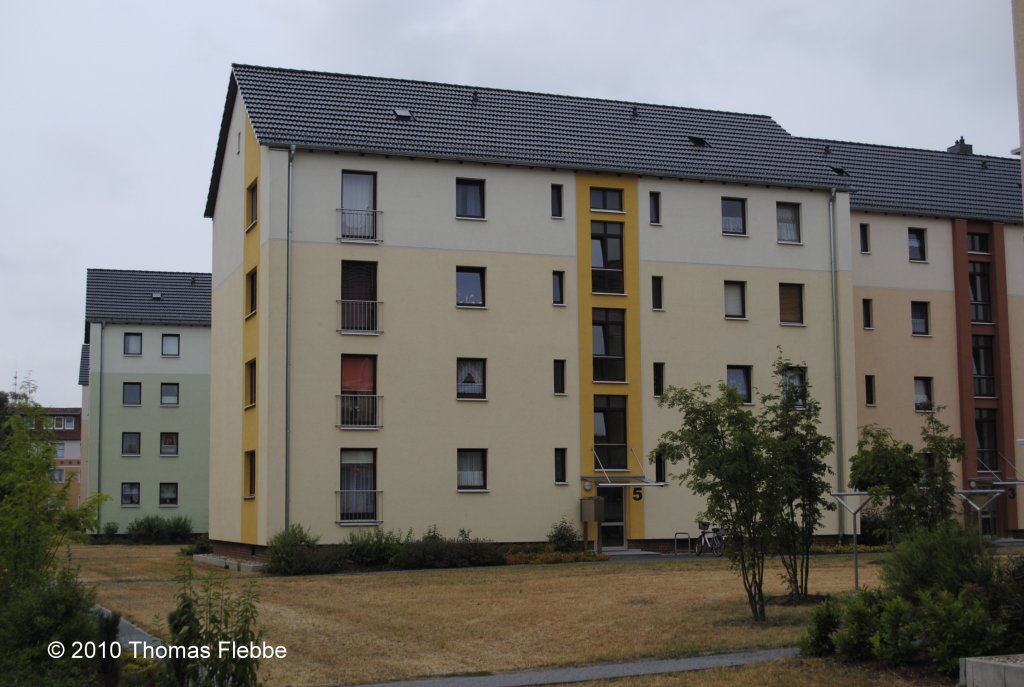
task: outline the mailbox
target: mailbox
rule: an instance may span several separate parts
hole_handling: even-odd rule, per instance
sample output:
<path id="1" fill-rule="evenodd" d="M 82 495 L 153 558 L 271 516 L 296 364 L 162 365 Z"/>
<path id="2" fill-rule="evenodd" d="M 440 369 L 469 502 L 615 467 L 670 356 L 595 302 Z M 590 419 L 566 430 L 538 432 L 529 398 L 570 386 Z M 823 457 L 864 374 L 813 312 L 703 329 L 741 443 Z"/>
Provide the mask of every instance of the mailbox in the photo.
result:
<path id="1" fill-rule="evenodd" d="M 604 497 L 593 497 L 582 498 L 580 502 L 581 509 L 581 513 L 580 517 L 582 522 L 593 522 L 600 523 L 604 521 Z"/>

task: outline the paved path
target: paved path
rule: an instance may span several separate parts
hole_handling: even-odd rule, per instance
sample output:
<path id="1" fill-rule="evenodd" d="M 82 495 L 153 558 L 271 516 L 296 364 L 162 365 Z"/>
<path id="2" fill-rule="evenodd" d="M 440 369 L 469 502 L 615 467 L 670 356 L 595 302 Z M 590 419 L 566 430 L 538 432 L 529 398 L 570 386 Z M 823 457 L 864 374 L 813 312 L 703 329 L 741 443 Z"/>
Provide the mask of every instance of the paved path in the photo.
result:
<path id="1" fill-rule="evenodd" d="M 686 658 L 653 660 L 574 667 L 542 669 L 477 676 L 452 676 L 380 683 L 373 683 L 373 687 L 526 687 L 610 679 L 625 677 L 695 671 L 713 668 L 737 666 L 797 656 L 797 648 L 782 648 L 756 651 L 719 654 Z M 358 685 L 354 687 L 371 687 L 371 685 Z"/>

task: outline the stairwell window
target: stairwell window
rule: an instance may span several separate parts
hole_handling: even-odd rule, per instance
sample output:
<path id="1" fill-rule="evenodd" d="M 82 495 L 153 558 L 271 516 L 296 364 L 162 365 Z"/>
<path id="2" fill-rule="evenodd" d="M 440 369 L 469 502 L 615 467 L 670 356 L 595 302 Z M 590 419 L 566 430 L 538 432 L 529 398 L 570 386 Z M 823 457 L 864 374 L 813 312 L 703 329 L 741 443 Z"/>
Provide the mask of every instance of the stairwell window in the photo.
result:
<path id="1" fill-rule="evenodd" d="M 863 328 L 869 330 L 874 329 L 873 318 L 873 299 L 866 298 L 862 300 L 862 324 Z"/>
<path id="2" fill-rule="evenodd" d="M 865 383 L 865 404 L 868 406 L 876 406 L 875 380 L 875 375 L 865 375 L 864 381 Z"/>
<path id="3" fill-rule="evenodd" d="M 560 485 L 568 483 L 567 478 L 567 448 L 554 448 L 554 461 L 555 483 Z"/>
<path id="4" fill-rule="evenodd" d="M 652 191 L 649 195 L 649 201 L 650 223 L 654 225 L 661 225 L 661 193 Z"/>
<path id="5" fill-rule="evenodd" d="M 564 271 L 552 271 L 552 305 L 565 305 L 564 294 Z"/>
<path id="6" fill-rule="evenodd" d="M 603 188 L 592 187 L 590 190 L 590 209 L 594 210 L 618 212 L 623 211 L 623 193 L 622 189 Z"/>
<path id="7" fill-rule="evenodd" d="M 458 178 L 456 182 L 456 217 L 460 218 L 481 219 L 485 218 L 485 181 L 481 179 L 470 179 Z"/>
<path id="8" fill-rule="evenodd" d="M 559 395 L 566 395 L 566 382 L 565 377 L 566 361 L 563 359 L 555 359 L 553 362 L 553 382 L 554 394 Z"/>
<path id="9" fill-rule="evenodd" d="M 551 214 L 552 218 L 564 218 L 563 205 L 563 186 L 560 184 L 551 184 Z"/>
<path id="10" fill-rule="evenodd" d="M 859 249 L 862 254 L 870 254 L 871 251 L 870 246 L 870 225 L 866 223 L 861 223 L 859 226 Z"/>
<path id="11" fill-rule="evenodd" d="M 663 276 L 652 276 L 652 309 L 660 311 L 663 310 Z"/>

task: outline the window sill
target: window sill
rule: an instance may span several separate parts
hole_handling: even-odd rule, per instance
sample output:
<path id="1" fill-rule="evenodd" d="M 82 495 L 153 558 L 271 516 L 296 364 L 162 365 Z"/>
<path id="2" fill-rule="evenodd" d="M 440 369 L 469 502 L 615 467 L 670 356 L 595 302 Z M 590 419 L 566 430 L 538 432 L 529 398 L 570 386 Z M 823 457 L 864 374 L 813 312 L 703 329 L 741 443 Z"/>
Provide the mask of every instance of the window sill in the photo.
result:
<path id="1" fill-rule="evenodd" d="M 253 310 L 244 315 L 244 320 L 248 320 L 255 316 L 257 312 L 256 310 Z"/>
<path id="2" fill-rule="evenodd" d="M 731 316 L 727 315 L 723 318 L 728 321 L 749 321 L 749 318 L 745 316 L 739 317 L 741 316 Z"/>
<path id="3" fill-rule="evenodd" d="M 138 403 L 130 404 L 124 403 L 123 402 L 122 407 L 141 407 L 142 403 Z"/>
<path id="4" fill-rule="evenodd" d="M 777 245 L 800 246 L 804 245 L 802 241 L 795 241 L 777 240 Z"/>
<path id="5" fill-rule="evenodd" d="M 258 221 L 258 219 L 251 221 L 246 227 L 244 232 L 248 233 L 253 227 L 255 227 Z"/>
<path id="6" fill-rule="evenodd" d="M 121 457 L 133 458 L 137 458 L 141 457 L 141 453 L 131 454 L 127 454 L 121 453 Z"/>
<path id="7" fill-rule="evenodd" d="M 556 486 L 569 486 L 569 482 L 563 481 L 557 481 L 553 483 Z"/>
<path id="8" fill-rule="evenodd" d="M 655 312 L 664 312 L 667 311 L 663 308 L 652 308 L 652 311 Z"/>
<path id="9" fill-rule="evenodd" d="M 594 379 L 596 380 L 592 380 L 592 383 L 597 384 L 627 385 L 629 382 L 626 380 L 598 380 Z"/>
<path id="10" fill-rule="evenodd" d="M 808 326 L 802 322 L 779 322 L 780 326 L 787 327 L 805 328 Z"/>
<path id="11" fill-rule="evenodd" d="M 568 393 L 564 392 L 554 392 L 553 396 L 560 397 L 568 397 Z"/>
<path id="12" fill-rule="evenodd" d="M 490 490 L 485 488 L 481 489 L 469 488 L 458 488 L 456 493 L 475 494 L 481 494 L 490 493 Z"/>
<path id="13" fill-rule="evenodd" d="M 994 322 L 988 321 L 976 321 L 972 320 L 970 324 L 973 325 L 990 326 L 994 326 Z"/>
<path id="14" fill-rule="evenodd" d="M 246 501 L 255 501 L 256 498 L 255 495 L 247 495 L 243 496 L 243 500 Z"/>
<path id="15" fill-rule="evenodd" d="M 975 251 L 970 251 L 969 249 L 968 254 L 971 255 L 991 256 L 992 254 L 991 252 Z"/>
<path id="16" fill-rule="evenodd" d="M 256 407 L 256 403 L 251 403 L 244 406 L 242 410 L 246 411 Z"/>
<path id="17" fill-rule="evenodd" d="M 596 212 L 610 214 L 620 215 L 624 215 L 627 213 L 622 210 L 617 210 L 598 208 L 594 208 L 589 208 L 590 212 Z"/>
<path id="18" fill-rule="evenodd" d="M 455 219 L 459 220 L 476 221 L 486 221 L 487 217 L 479 217 L 463 216 L 455 215 Z"/>
<path id="19" fill-rule="evenodd" d="M 171 403 L 161 403 L 160 406 L 166 408 L 176 408 L 181 406 L 177 403 L 169 404 Z"/>
<path id="20" fill-rule="evenodd" d="M 928 264 L 929 261 L 926 259 L 912 259 L 912 257 L 909 261 L 910 263 L 923 264 Z"/>
<path id="21" fill-rule="evenodd" d="M 456 399 L 457 401 L 474 402 L 486 402 L 490 400 L 485 397 L 481 398 L 463 397 L 457 397 Z"/>
<path id="22" fill-rule="evenodd" d="M 866 403 L 865 406 L 870 408 L 874 408 L 878 406 L 877 405 L 876 403 Z"/>
<path id="23" fill-rule="evenodd" d="M 336 525 L 343 527 L 372 526 L 378 526 L 382 524 L 383 520 L 343 520 L 339 521 L 336 521 Z"/>
<path id="24" fill-rule="evenodd" d="M 123 508 L 129 508 L 136 509 L 141 507 L 141 505 L 139 504 L 123 504 L 123 503 L 119 505 Z"/>
<path id="25" fill-rule="evenodd" d="M 556 220 L 563 220 L 566 218 L 563 216 L 556 216 L 552 215 L 551 218 L 551 219 Z"/>
<path id="26" fill-rule="evenodd" d="M 607 296 L 626 297 L 630 294 L 623 292 L 604 292 L 592 291 L 590 295 L 599 296 Z"/>
<path id="27" fill-rule="evenodd" d="M 915 408 L 915 412 L 917 413 L 924 414 L 934 414 L 936 411 L 933 409 L 919 409 Z"/>
<path id="28" fill-rule="evenodd" d="M 557 303 L 553 302 L 552 305 L 556 307 L 563 307 L 561 308 L 567 307 L 565 303 Z"/>
<path id="29" fill-rule="evenodd" d="M 973 398 L 977 400 L 998 400 L 999 396 L 981 396 L 975 395 Z"/>
<path id="30" fill-rule="evenodd" d="M 175 355 L 167 354 L 161 354 L 161 358 L 168 359 L 176 359 L 181 357 L 180 354 Z"/>
<path id="31" fill-rule="evenodd" d="M 141 358 L 142 356 L 141 354 L 129 353 L 124 353 L 123 356 L 129 358 Z"/>
<path id="32" fill-rule="evenodd" d="M 871 251 L 866 251 L 863 250 L 859 251 L 861 255 L 871 255 Z"/>
<path id="33" fill-rule="evenodd" d="M 919 338 L 932 338 L 933 336 L 932 334 L 928 333 L 912 333 L 912 337 Z"/>
<path id="34" fill-rule="evenodd" d="M 178 504 L 159 504 L 159 508 L 179 508 Z"/>
<path id="35" fill-rule="evenodd" d="M 655 227 L 664 227 L 663 223 L 659 222 L 653 222 L 653 221 L 649 223 L 650 226 Z"/>
<path id="36" fill-rule="evenodd" d="M 165 454 L 161 453 L 159 458 L 177 458 L 181 455 L 179 454 Z"/>
<path id="37" fill-rule="evenodd" d="M 749 234 L 745 233 L 735 232 L 728 232 L 724 231 L 721 232 L 722 236 L 732 237 L 739 238 L 749 238 Z"/>
<path id="38" fill-rule="evenodd" d="M 479 310 L 484 310 L 488 309 L 486 305 L 482 305 L 462 304 L 456 303 L 455 307 L 458 309 Z"/>
<path id="39" fill-rule="evenodd" d="M 865 326 L 864 325 L 863 330 L 868 331 L 874 331 L 875 329 L 875 327 L 871 326 Z"/>

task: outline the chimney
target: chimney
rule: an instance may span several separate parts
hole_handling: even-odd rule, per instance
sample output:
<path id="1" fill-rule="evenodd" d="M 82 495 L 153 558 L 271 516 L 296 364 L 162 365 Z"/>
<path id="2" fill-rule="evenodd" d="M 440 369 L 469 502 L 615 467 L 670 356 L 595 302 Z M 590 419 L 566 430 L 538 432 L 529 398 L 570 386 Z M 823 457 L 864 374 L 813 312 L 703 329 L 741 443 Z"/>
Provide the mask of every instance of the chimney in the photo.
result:
<path id="1" fill-rule="evenodd" d="M 959 154 L 969 155 L 973 154 L 973 146 L 966 143 L 962 135 L 951 147 L 947 148 L 947 152 Z"/>

